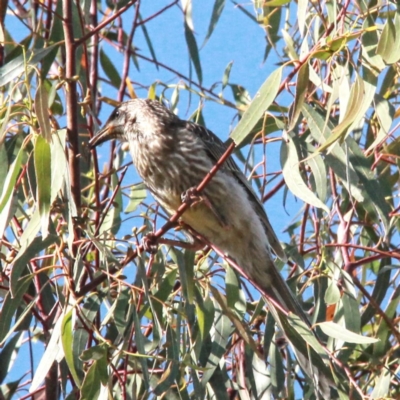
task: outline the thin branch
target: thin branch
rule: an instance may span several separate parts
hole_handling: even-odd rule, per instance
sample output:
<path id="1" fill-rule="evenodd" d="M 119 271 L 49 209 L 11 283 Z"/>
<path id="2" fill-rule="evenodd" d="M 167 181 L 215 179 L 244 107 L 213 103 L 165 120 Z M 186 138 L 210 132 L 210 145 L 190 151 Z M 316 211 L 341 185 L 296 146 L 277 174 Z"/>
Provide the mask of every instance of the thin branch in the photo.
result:
<path id="1" fill-rule="evenodd" d="M 92 30 L 81 38 L 75 41 L 75 46 L 78 46 L 85 42 L 88 39 L 100 31 L 113 21 L 119 17 L 128 9 L 138 1 L 139 0 L 131 0 L 128 4 L 121 8 L 114 14 L 110 17 L 105 20 L 98 25 Z"/>
<path id="2" fill-rule="evenodd" d="M 68 153 L 72 195 L 79 214 L 81 206 L 80 173 L 79 148 L 77 105 L 78 101 L 77 90 L 77 84 L 75 79 L 76 71 L 76 58 L 74 42 L 73 16 L 72 11 L 72 0 L 65 0 L 63 3 L 63 28 L 65 40 L 66 64 L 65 74 L 66 82 L 66 91 L 67 129 L 69 144 Z M 74 234 L 76 240 L 80 237 L 76 228 Z"/>

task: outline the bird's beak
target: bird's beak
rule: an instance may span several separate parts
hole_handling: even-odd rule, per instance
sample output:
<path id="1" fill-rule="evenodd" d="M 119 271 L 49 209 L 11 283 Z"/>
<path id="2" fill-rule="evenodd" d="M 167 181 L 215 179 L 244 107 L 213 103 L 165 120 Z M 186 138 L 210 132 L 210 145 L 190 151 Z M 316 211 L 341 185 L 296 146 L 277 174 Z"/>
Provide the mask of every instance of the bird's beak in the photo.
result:
<path id="1" fill-rule="evenodd" d="M 115 129 L 107 123 L 102 129 L 98 131 L 94 137 L 90 139 L 89 144 L 90 149 L 94 148 L 98 145 L 103 143 L 116 137 L 116 135 L 114 131 Z"/>

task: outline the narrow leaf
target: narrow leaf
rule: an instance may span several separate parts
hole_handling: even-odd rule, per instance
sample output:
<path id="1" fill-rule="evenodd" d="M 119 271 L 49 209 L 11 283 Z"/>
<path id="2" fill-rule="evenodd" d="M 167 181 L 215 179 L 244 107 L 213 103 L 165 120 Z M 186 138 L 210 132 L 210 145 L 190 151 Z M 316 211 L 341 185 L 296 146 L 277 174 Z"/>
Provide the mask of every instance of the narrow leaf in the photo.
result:
<path id="1" fill-rule="evenodd" d="M 225 4 L 225 0 L 215 0 L 211 18 L 206 36 L 201 47 L 204 47 L 206 43 L 211 36 L 223 11 Z"/>
<path id="2" fill-rule="evenodd" d="M 184 28 L 185 32 L 185 36 L 189 52 L 191 60 L 195 68 L 196 73 L 200 84 L 202 83 L 202 71 L 200 59 L 198 46 L 192 30 L 190 28 L 186 21 L 185 20 Z"/>
<path id="3" fill-rule="evenodd" d="M 15 188 L 15 183 L 18 176 L 23 158 L 24 153 L 24 149 L 21 147 L 16 157 L 9 170 L 6 178 L 4 183 L 2 193 L 0 197 L 0 213 L 3 208 L 7 203 L 10 196 L 13 192 Z"/>
<path id="4" fill-rule="evenodd" d="M 383 29 L 377 48 L 377 53 L 382 56 L 382 57 L 387 64 L 391 64 L 397 62 L 400 57 L 400 44 L 399 46 L 400 34 L 399 18 L 396 14 L 396 26 L 389 15 Z"/>
<path id="5" fill-rule="evenodd" d="M 225 69 L 222 80 L 222 90 L 226 87 L 229 82 L 229 79 L 231 70 L 233 63 L 233 61 L 230 61 Z"/>
<path id="6" fill-rule="evenodd" d="M 48 233 L 51 193 L 51 152 L 50 145 L 42 135 L 38 135 L 35 142 L 34 153 L 35 170 L 37 181 L 37 198 L 41 220 L 42 234 L 43 238 L 47 238 Z"/>
<path id="7" fill-rule="evenodd" d="M 53 234 L 49 234 L 46 239 L 43 239 L 42 236 L 30 237 L 28 241 L 20 248 L 17 256 L 13 261 L 13 267 L 11 272 L 10 287 L 11 291 L 14 297 L 19 288 L 21 284 L 20 278 L 30 260 L 37 255 L 42 251 L 50 246 L 55 242 L 60 240 L 58 236 Z"/>
<path id="8" fill-rule="evenodd" d="M 349 160 L 356 172 L 364 189 L 367 193 L 369 198 L 368 199 L 376 210 L 387 232 L 389 228 L 389 219 L 390 208 L 385 199 L 385 192 L 381 183 L 380 182 L 371 171 L 371 166 L 372 162 L 368 160 L 354 139 L 349 137 L 346 142 L 349 154 Z"/>
<path id="9" fill-rule="evenodd" d="M 31 384 L 29 389 L 31 393 L 35 392 L 38 387 L 43 383 L 48 372 L 53 363 L 57 358 L 59 356 L 61 344 L 60 340 L 61 334 L 61 329 L 63 320 L 62 315 L 56 322 L 52 331 L 50 339 L 48 342 L 45 352 L 41 358 L 39 364 L 36 368 L 34 372 L 34 376 Z"/>
<path id="10" fill-rule="evenodd" d="M 330 147 L 334 143 L 339 140 L 342 141 L 346 135 L 348 127 L 356 120 L 360 113 L 362 109 L 363 103 L 365 99 L 364 92 L 364 84 L 362 79 L 358 74 L 356 80 L 352 87 L 350 92 L 350 96 L 346 113 L 343 119 L 332 131 L 332 135 L 327 139 L 325 143 L 318 148 L 318 152 L 322 152 Z"/>
<path id="11" fill-rule="evenodd" d="M 0 385 L 4 381 L 8 374 L 8 371 L 11 370 L 14 361 L 19 351 L 21 344 L 21 336 L 23 332 L 22 330 L 15 334 L 6 344 L 2 349 L 0 353 L 0 358 L 2 362 L 0 364 Z"/>
<path id="12" fill-rule="evenodd" d="M 2 308 L 0 314 L 0 347 L 2 347 L 5 341 L 9 336 L 11 334 L 10 329 L 11 323 L 14 317 L 17 310 L 21 305 L 22 299 L 26 292 L 31 282 L 30 280 L 26 279 L 21 282 L 17 290 L 13 293 L 9 292 L 6 294 L 2 303 Z M 15 323 L 14 321 L 11 331 L 15 328 Z"/>
<path id="13" fill-rule="evenodd" d="M 299 164 L 300 164 L 295 144 L 294 145 L 293 139 L 289 134 L 287 142 L 283 141 L 281 148 L 281 163 L 283 170 L 282 170 L 285 181 L 290 191 L 296 196 L 307 203 L 315 207 L 324 209 L 325 211 L 329 213 L 329 209 L 308 187 L 305 183 L 300 173 Z"/>
<path id="14" fill-rule="evenodd" d="M 73 350 L 73 331 L 74 333 L 73 324 L 73 314 L 74 310 L 72 307 L 64 316 L 62 320 L 61 333 L 61 341 L 66 361 L 70 372 L 75 382 L 79 386 L 81 386 L 81 380 L 75 368 L 74 358 L 72 348 Z"/>
<path id="15" fill-rule="evenodd" d="M 88 400 L 97 399 L 100 391 L 101 382 L 100 381 L 100 375 L 97 370 L 98 363 L 96 360 L 90 367 L 86 374 L 82 384 L 80 396 L 80 400 Z"/>
<path id="16" fill-rule="evenodd" d="M 306 97 L 309 81 L 309 66 L 306 62 L 299 70 L 296 88 L 296 93 L 294 102 L 292 107 L 289 125 L 287 129 L 289 132 L 293 129 L 300 115 L 302 107 L 305 101 L 305 95 Z"/>
<path id="17" fill-rule="evenodd" d="M 27 63 L 32 66 L 37 64 L 57 45 L 51 45 L 51 46 L 38 50 L 30 51 L 25 54 L 23 54 L 9 62 L 7 64 L 0 68 L 0 87 L 4 86 L 11 81 L 16 78 L 20 75 L 25 72 L 26 64 Z"/>
<path id="18" fill-rule="evenodd" d="M 298 3 L 297 17 L 300 34 L 302 38 L 304 35 L 305 23 L 306 19 L 307 11 L 308 0 L 299 0 Z"/>
<path id="19" fill-rule="evenodd" d="M 204 372 L 202 377 L 201 384 L 205 387 L 207 383 L 213 374 L 215 370 L 218 366 L 221 359 L 226 350 L 227 345 L 229 341 L 230 335 L 233 330 L 233 328 L 228 317 L 224 315 L 223 311 L 218 302 L 214 298 L 214 306 L 215 310 L 214 321 L 213 326 L 211 332 L 211 338 L 212 342 L 211 349 Z"/>
<path id="20" fill-rule="evenodd" d="M 50 118 L 48 110 L 48 95 L 47 91 L 42 82 L 41 82 L 36 92 L 35 99 L 35 110 L 39 125 L 41 130 L 41 134 L 49 144 L 51 140 L 51 133 Z"/>
<path id="21" fill-rule="evenodd" d="M 324 204 L 327 199 L 328 186 L 326 166 L 322 158 L 319 154 L 314 154 L 312 158 L 307 159 L 306 163 L 311 169 L 315 185 L 315 190 L 318 195 L 318 197 Z"/>
<path id="22" fill-rule="evenodd" d="M 158 71 L 159 67 L 155 51 L 151 41 L 151 39 L 148 33 L 148 31 L 145 23 L 141 23 L 140 25 L 142 29 L 143 33 L 145 39 L 151 55 L 153 59 L 155 62 L 154 64 Z M 142 17 L 140 16 L 139 20 L 142 21 Z"/>
<path id="23" fill-rule="evenodd" d="M 359 179 L 353 167 L 349 164 L 345 153 L 338 143 L 331 148 L 330 153 L 326 155 L 325 160 L 327 164 L 343 182 L 348 191 L 357 201 L 362 202 L 364 201 L 364 197 L 359 187 Z M 302 112 L 307 121 L 312 136 L 319 144 L 324 144 L 326 140 L 331 134 L 331 130 L 328 124 L 324 120 L 322 116 L 315 110 L 310 105 L 304 104 Z"/>
<path id="24" fill-rule="evenodd" d="M 66 137 L 67 129 L 61 129 L 52 135 L 51 150 L 51 197 L 50 202 L 52 203 L 56 198 L 59 192 L 63 186 L 67 176 L 68 176 L 68 161 L 65 153 L 66 143 Z"/>
<path id="25" fill-rule="evenodd" d="M 272 103 L 278 93 L 282 75 L 282 68 L 279 68 L 271 74 L 263 84 L 255 96 L 249 107 L 243 115 L 238 124 L 230 136 L 234 142 L 238 145 L 245 140 L 247 136 L 263 115 L 268 108 Z"/>
<path id="26" fill-rule="evenodd" d="M 363 344 L 375 343 L 379 340 L 377 339 L 360 335 L 348 330 L 342 326 L 332 321 L 327 321 L 329 322 L 324 322 L 317 324 L 325 334 L 333 338 L 345 341 L 345 342 Z"/>
<path id="27" fill-rule="evenodd" d="M 100 62 L 103 69 L 105 73 L 110 80 L 112 85 L 116 88 L 119 88 L 121 83 L 121 79 L 120 74 L 117 70 L 114 64 L 105 52 L 101 49 L 100 52 Z"/>

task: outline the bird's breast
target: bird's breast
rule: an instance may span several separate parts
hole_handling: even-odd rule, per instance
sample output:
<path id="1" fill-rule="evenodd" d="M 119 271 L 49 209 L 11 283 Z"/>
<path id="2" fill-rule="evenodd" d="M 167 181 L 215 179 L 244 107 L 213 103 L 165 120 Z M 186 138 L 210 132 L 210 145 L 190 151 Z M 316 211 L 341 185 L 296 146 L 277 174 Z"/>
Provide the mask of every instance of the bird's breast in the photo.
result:
<path id="1" fill-rule="evenodd" d="M 188 207 L 180 218 L 183 222 L 199 233 L 210 239 L 210 235 L 222 234 L 225 230 L 220 221 L 209 207 L 201 199 Z M 170 193 L 170 195 L 160 197 L 155 194 L 156 199 L 165 210 L 172 216 L 182 204 L 181 195 Z"/>

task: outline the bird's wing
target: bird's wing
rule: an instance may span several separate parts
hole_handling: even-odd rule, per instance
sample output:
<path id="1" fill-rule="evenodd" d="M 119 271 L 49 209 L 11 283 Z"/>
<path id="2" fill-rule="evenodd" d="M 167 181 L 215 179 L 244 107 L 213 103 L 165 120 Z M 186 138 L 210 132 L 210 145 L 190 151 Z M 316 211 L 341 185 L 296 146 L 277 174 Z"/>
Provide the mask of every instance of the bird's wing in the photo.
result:
<path id="1" fill-rule="evenodd" d="M 254 208 L 262 222 L 264 226 L 270 246 L 278 257 L 284 261 L 287 259 L 278 239 L 271 225 L 264 209 L 263 205 L 245 176 L 239 168 L 232 157 L 229 157 L 222 166 L 222 170 L 230 172 L 246 190 L 250 200 L 253 204 Z M 213 161 L 216 162 L 220 159 L 227 149 L 227 145 L 220 140 L 214 133 L 202 126 L 191 122 L 185 122 L 189 125 L 187 127 L 200 137 L 205 144 L 205 150 Z"/>

